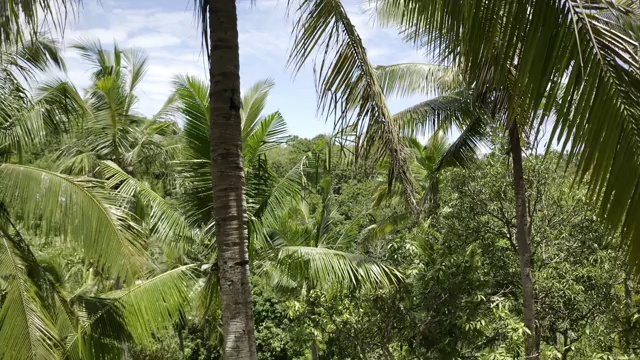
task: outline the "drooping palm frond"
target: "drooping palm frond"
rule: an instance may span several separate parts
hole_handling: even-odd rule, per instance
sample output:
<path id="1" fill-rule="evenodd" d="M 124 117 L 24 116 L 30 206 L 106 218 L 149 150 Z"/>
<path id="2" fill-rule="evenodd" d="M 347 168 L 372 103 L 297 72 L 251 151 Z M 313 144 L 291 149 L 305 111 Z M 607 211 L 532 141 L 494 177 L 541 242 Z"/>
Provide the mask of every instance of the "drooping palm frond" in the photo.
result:
<path id="1" fill-rule="evenodd" d="M 222 324 L 216 320 L 221 318 L 221 300 L 218 268 L 216 263 L 212 264 L 205 264 L 201 266 L 200 271 L 205 275 L 199 281 L 192 303 L 192 308 L 195 312 L 196 316 L 196 321 L 206 325 L 211 339 L 222 334 Z M 217 253 L 214 252 L 211 257 L 212 261 L 217 258 Z"/>
<path id="2" fill-rule="evenodd" d="M 484 116 L 477 116 L 466 123 L 468 125 L 463 129 L 460 135 L 450 144 L 446 150 L 438 160 L 434 167 L 434 176 L 436 176 L 440 170 L 449 167 L 464 167 L 476 160 L 481 147 L 484 142 L 488 137 L 488 118 Z"/>
<path id="3" fill-rule="evenodd" d="M 42 108 L 34 104 L 28 92 L 10 72 L 0 72 L 0 80 L 3 84 L 0 90 L 0 149 L 6 154 L 11 152 L 20 154 L 24 151 L 29 149 L 41 143 L 45 136 L 45 123 L 42 114 Z"/>
<path id="4" fill-rule="evenodd" d="M 375 73 L 386 97 L 405 97 L 413 95 L 418 95 L 431 96 L 460 89 L 462 86 L 462 80 L 458 72 L 454 69 L 450 67 L 437 64 L 413 63 L 403 63 L 399 64 L 375 66 Z"/>
<path id="5" fill-rule="evenodd" d="M 97 297 L 80 297 L 74 299 L 80 319 L 80 324 L 77 332 L 67 338 L 65 342 L 66 356 L 73 359 L 111 359 L 122 353 L 126 344 L 133 341 L 139 344 L 148 344 L 154 340 L 154 335 L 170 329 L 179 318 L 180 312 L 188 309 L 190 293 L 195 284 L 195 279 L 193 275 L 194 265 L 187 265 L 169 271 L 135 285 L 126 290 L 116 291 Z"/>
<path id="6" fill-rule="evenodd" d="M 299 6 L 295 9 L 298 17 L 294 25 L 294 44 L 289 61 L 294 70 L 298 71 L 312 56 L 316 51 L 322 55 L 318 71 L 318 98 L 319 109 L 331 116 L 335 116 L 337 128 L 352 127 L 364 137 L 357 150 L 363 150 L 365 155 L 372 154 L 379 159 L 385 156 L 390 157 L 398 181 L 403 185 L 408 206 L 414 214 L 419 212 L 415 186 L 408 164 L 408 154 L 401 139 L 400 129 L 393 119 L 386 103 L 383 89 L 369 60 L 361 39 L 340 1 L 336 0 L 320 1 L 301 1 Z"/>
<path id="7" fill-rule="evenodd" d="M 139 231 L 130 219 L 129 214 L 117 206 L 120 200 L 104 190 L 96 180 L 88 179 L 76 179 L 52 172 L 27 166 L 8 164 L 1 164 L 0 169 L 0 199 L 20 219 L 24 226 L 44 235 L 60 236 L 79 245 L 88 259 L 109 274 L 128 279 L 139 270 L 144 257 L 140 245 L 141 241 Z"/>
<path id="8" fill-rule="evenodd" d="M 19 1 L 5 1 L 0 9 L 0 44 L 4 45 L 11 44 L 18 44 L 30 38 L 37 38 L 41 32 L 43 23 L 48 23 L 55 31 L 64 32 L 64 28 L 70 15 L 75 15 L 82 0 L 21 0 Z"/>
<path id="9" fill-rule="evenodd" d="M 454 92 L 448 93 L 428 99 L 394 114 L 394 119 L 399 125 L 405 135 L 412 136 L 425 136 L 439 131 L 450 132 L 455 126 L 463 128 L 470 119 L 483 115 L 484 111 L 473 104 L 468 92 L 464 90 L 460 90 Z"/>
<path id="10" fill-rule="evenodd" d="M 150 222 L 152 234 L 162 242 L 176 245 L 188 241 L 192 241 L 200 236 L 198 233 L 185 219 L 176 205 L 171 203 L 141 181 L 131 176 L 125 172 L 114 163 L 109 161 L 102 161 L 98 172 L 106 181 L 106 187 L 114 190 L 124 198 L 128 199 L 133 198 L 139 199 L 149 208 L 148 221 Z"/>
<path id="11" fill-rule="evenodd" d="M 502 106 L 508 106 L 510 122 L 515 119 L 537 120 L 538 124 L 553 121 L 552 139 L 563 141 L 562 149 L 578 162 L 582 177 L 588 174 L 593 196 L 601 200 L 603 214 L 611 226 L 622 228 L 624 238 L 629 240 L 632 265 L 640 269 L 640 224 L 635 220 L 640 212 L 640 193 L 638 189 L 640 174 L 640 159 L 637 128 L 640 117 L 640 106 L 636 100 L 640 95 L 640 55 L 637 51 L 638 33 L 623 25 L 638 15 L 638 2 L 601 0 L 588 2 L 559 0 L 536 0 L 521 2 L 476 0 L 466 2 L 407 0 L 379 0 L 379 7 L 384 19 L 400 26 L 406 36 L 420 46 L 424 46 L 442 61 L 456 65 L 476 93 L 509 89 L 510 96 L 499 100 Z"/>
<path id="12" fill-rule="evenodd" d="M 45 130 L 51 135 L 56 135 L 62 129 L 66 128 L 66 118 L 57 118 L 44 99 L 32 96 L 23 83 L 32 80 L 39 74 L 55 66 L 63 68 L 64 64 L 57 45 L 53 40 L 43 37 L 0 50 L 0 114 L 0 147 L 4 153 L 16 153 L 21 157 L 23 152 L 30 150 L 41 144 L 45 137 Z"/>
<path id="13" fill-rule="evenodd" d="M 279 249 L 276 267 L 290 279 L 297 283 L 306 283 L 314 287 L 329 290 L 334 290 L 360 288 L 366 288 L 373 289 L 382 287 L 388 288 L 397 284 L 402 278 L 401 274 L 392 268 L 363 255 L 349 253 L 321 247 L 288 246 Z"/>
<path id="14" fill-rule="evenodd" d="M 58 123 L 63 119 L 77 126 L 79 122 L 83 119 L 89 110 L 86 103 L 74 85 L 66 80 L 58 78 L 52 78 L 39 83 L 37 88 L 34 91 L 36 102 L 43 104 L 49 115 L 52 124 Z"/>
<path id="15" fill-rule="evenodd" d="M 59 340 L 54 318 L 50 312 L 53 301 L 50 297 L 53 290 L 52 283 L 44 273 L 25 241 L 15 229 L 11 229 L 11 222 L 6 213 L 6 209 L 2 207 L 0 217 L 3 221 L 0 225 L 0 275 L 7 283 L 4 299 L 0 306 L 0 359 L 56 359 L 62 346 Z"/>
<path id="16" fill-rule="evenodd" d="M 0 51 L 0 66 L 9 70 L 15 75 L 26 81 L 34 80 L 38 74 L 46 71 L 52 69 L 66 70 L 64 60 L 61 53 L 60 46 L 56 41 L 44 34 L 40 34 L 37 38 L 31 39 L 20 44 L 4 47 Z"/>
<path id="17" fill-rule="evenodd" d="M 153 335 L 163 330 L 170 329 L 178 317 L 179 311 L 188 309 L 190 305 L 189 299 L 195 283 L 194 271 L 195 265 L 186 265 L 168 271 L 138 284 L 127 290 L 106 294 L 105 297 L 113 299 L 122 310 L 127 328 L 135 340 L 142 343 L 153 341 Z"/>

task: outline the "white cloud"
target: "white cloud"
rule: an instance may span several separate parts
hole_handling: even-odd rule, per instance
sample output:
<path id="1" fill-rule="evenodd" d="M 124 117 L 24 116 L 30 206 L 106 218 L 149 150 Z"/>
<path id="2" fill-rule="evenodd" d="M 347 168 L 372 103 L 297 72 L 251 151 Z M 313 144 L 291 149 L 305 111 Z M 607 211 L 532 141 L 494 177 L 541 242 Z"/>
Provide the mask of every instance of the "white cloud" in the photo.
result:
<path id="1" fill-rule="evenodd" d="M 68 31 L 65 35 L 65 41 L 67 44 L 72 43 L 77 40 L 84 39 L 98 39 L 104 43 L 111 43 L 115 40 L 117 42 L 122 42 L 127 39 L 128 35 L 126 31 L 122 29 L 116 28 L 106 28 L 98 27 L 96 28 L 92 28 L 80 30 L 74 30 Z"/>
<path id="2" fill-rule="evenodd" d="M 138 35 L 130 39 L 125 44 L 130 47 L 147 48 L 158 48 L 170 46 L 180 44 L 181 39 L 173 35 L 169 34 L 153 33 L 145 34 Z"/>

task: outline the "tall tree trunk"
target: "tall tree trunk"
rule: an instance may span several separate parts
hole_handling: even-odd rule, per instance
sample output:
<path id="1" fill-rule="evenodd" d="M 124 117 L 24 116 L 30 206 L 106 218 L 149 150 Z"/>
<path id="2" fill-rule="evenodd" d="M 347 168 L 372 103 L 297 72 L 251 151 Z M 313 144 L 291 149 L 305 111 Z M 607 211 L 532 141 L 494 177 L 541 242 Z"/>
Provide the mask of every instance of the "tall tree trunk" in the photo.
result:
<path id="1" fill-rule="evenodd" d="M 524 177 L 522 154 L 522 150 L 518 126 L 515 120 L 510 124 L 509 133 L 510 151 L 512 156 L 513 168 L 513 177 L 516 208 L 516 237 L 521 273 L 523 292 L 523 299 L 524 307 L 523 311 L 524 325 L 530 332 L 525 339 L 525 354 L 527 359 L 539 359 L 539 339 L 536 327 L 536 318 L 534 282 L 531 235 L 529 229 L 528 210 Z"/>
<path id="2" fill-rule="evenodd" d="M 241 106 L 239 64 L 239 50 L 236 5 L 235 0 L 209 0 L 210 78 L 210 129 L 212 177 L 214 189 L 214 215 L 216 223 L 216 239 L 218 247 L 218 260 L 221 292 L 224 345 L 223 356 L 225 360 L 257 360 L 249 277 L 248 242 L 246 228 L 246 208 L 244 196 L 244 177 L 240 110 Z"/>

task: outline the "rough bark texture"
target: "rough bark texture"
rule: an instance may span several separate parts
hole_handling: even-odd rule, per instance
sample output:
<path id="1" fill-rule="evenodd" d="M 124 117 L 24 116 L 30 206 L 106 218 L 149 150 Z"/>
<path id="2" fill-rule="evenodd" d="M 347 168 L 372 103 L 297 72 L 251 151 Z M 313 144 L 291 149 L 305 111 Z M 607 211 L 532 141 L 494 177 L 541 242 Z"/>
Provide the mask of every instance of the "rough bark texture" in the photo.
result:
<path id="1" fill-rule="evenodd" d="M 235 0 L 209 0 L 210 64 L 210 98 L 211 116 L 210 129 L 212 176 L 214 188 L 214 215 L 216 222 L 216 239 L 218 246 L 218 258 L 222 304 L 222 314 L 224 343 L 223 354 L 224 360 L 257 360 L 249 277 L 248 242 L 246 228 L 246 207 L 244 197 L 244 177 L 240 110 L 241 106 L 239 66 L 239 53 L 236 6 Z"/>
<path id="2" fill-rule="evenodd" d="M 525 337 L 525 353 L 526 359 L 539 359 L 539 348 L 538 333 L 536 327 L 536 316 L 532 248 L 529 224 L 526 191 L 524 176 L 522 154 L 522 148 L 520 142 L 520 136 L 517 122 L 513 121 L 509 129 L 510 152 L 511 152 L 513 164 L 513 177 L 516 206 L 516 240 L 520 264 L 523 292 L 523 301 L 524 305 L 523 314 L 524 325 L 531 333 Z"/>

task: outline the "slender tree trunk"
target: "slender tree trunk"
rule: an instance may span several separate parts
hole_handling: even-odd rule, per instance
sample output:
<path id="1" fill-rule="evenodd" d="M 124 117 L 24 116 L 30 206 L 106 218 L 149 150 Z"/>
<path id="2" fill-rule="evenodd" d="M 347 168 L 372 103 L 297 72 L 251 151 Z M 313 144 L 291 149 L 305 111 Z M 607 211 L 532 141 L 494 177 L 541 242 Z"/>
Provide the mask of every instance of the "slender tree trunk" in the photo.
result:
<path id="1" fill-rule="evenodd" d="M 524 177 L 522 154 L 522 148 L 520 142 L 520 136 L 517 122 L 513 121 L 509 129 L 510 152 L 512 156 L 514 189 L 516 205 L 516 237 L 521 273 L 523 292 L 523 299 L 524 307 L 523 312 L 524 324 L 530 333 L 525 339 L 525 354 L 527 359 L 539 359 L 539 339 L 536 327 L 536 318 L 532 247 L 529 227 L 528 210 Z"/>
<path id="2" fill-rule="evenodd" d="M 314 336 L 311 348 L 311 359 L 314 360 L 318 360 L 319 358 L 319 353 L 318 348 L 317 341 Z"/>
<path id="3" fill-rule="evenodd" d="M 563 335 L 563 347 L 561 356 L 561 360 L 567 360 L 569 354 L 572 349 L 569 345 L 570 345 L 569 339 L 568 336 L 568 332 L 565 332 L 561 335 Z"/>
<path id="4" fill-rule="evenodd" d="M 210 129 L 212 177 L 214 189 L 214 215 L 216 223 L 216 239 L 218 247 L 218 263 L 220 271 L 220 280 L 224 345 L 222 357 L 226 360 L 257 360 L 249 277 L 248 243 L 246 229 L 246 208 L 244 196 L 244 177 L 240 110 L 241 106 L 239 64 L 239 50 L 236 5 L 235 0 L 209 0 L 210 78 L 210 104 L 211 112 Z"/>

